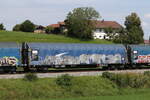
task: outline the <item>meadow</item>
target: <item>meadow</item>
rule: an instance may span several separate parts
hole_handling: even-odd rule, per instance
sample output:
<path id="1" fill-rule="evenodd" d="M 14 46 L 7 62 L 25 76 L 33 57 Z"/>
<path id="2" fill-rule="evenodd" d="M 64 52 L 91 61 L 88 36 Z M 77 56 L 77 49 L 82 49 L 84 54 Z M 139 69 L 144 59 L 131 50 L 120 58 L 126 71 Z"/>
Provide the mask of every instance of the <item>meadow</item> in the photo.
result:
<path id="1" fill-rule="evenodd" d="M 91 97 L 85 97 L 83 98 L 84 97 L 80 98 L 74 98 L 60 99 L 31 99 L 34 100 L 149 100 L 150 96 L 150 93 L 146 93 L 144 94 L 138 94 L 126 95 L 112 96 L 105 96 Z"/>
<path id="2" fill-rule="evenodd" d="M 77 77 L 72 80 L 72 86 L 70 87 L 62 87 L 57 84 L 56 84 L 55 80 L 57 79 L 53 78 L 48 78 L 40 79 L 33 81 L 29 81 L 22 79 L 0 79 L 0 100 L 33 100 L 31 99 L 40 100 L 64 98 L 81 97 L 93 96 L 100 95 L 113 95 L 117 94 L 118 90 L 114 84 L 108 80 L 103 78 L 97 77 Z"/>
<path id="3" fill-rule="evenodd" d="M 31 79 L 30 80 L 25 79 L 0 79 L 0 100 L 128 100 L 149 100 L 150 94 L 149 82 L 150 82 L 148 77 L 148 82 L 142 85 L 142 87 L 133 88 L 128 86 L 128 87 L 123 88 L 119 86 L 114 82 L 102 76 L 83 76 L 81 77 L 63 76 L 56 78 L 43 78 L 41 79 L 32 77 L 32 73 L 31 76 L 27 78 Z M 134 81 L 138 79 L 134 76 L 136 74 L 130 74 L 131 78 L 128 79 L 133 82 Z M 137 82 L 142 82 L 144 78 L 140 78 L 140 81 Z M 134 79 L 135 80 L 131 80 L 129 79 Z M 124 81 L 123 75 L 123 80 L 121 81 Z"/>
<path id="4" fill-rule="evenodd" d="M 67 37 L 62 35 L 49 34 L 39 33 L 41 34 L 33 33 L 22 32 L 6 31 L 0 31 L 0 42 L 15 42 L 19 43 L 24 42 L 50 42 L 55 43 L 53 42 L 58 43 L 90 43 L 105 44 L 111 44 L 112 42 L 105 40 L 93 40 L 85 41 L 74 38 Z"/>

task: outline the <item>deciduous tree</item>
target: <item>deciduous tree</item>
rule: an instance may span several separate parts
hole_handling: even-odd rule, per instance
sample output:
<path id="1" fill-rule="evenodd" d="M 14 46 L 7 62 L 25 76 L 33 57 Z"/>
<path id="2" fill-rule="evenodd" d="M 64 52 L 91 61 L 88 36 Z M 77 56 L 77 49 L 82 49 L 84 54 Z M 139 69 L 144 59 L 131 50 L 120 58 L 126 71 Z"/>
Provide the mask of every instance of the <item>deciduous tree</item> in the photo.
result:
<path id="1" fill-rule="evenodd" d="M 18 24 L 13 27 L 13 31 L 21 31 L 20 28 L 20 26 L 22 25 Z"/>
<path id="2" fill-rule="evenodd" d="M 97 22 L 93 20 L 97 20 L 100 16 L 99 14 L 94 8 L 90 7 L 79 7 L 81 8 L 76 8 L 72 11 L 68 13 L 66 20 L 66 23 L 68 30 L 67 36 L 75 37 L 83 40 L 91 39 L 93 38 L 93 34 L 92 34 L 94 29 L 95 29 L 94 25 L 94 22 Z"/>
<path id="3" fill-rule="evenodd" d="M 0 26 L 0 30 L 5 30 L 4 26 L 1 22 Z"/>
<path id="4" fill-rule="evenodd" d="M 23 22 L 20 27 L 20 30 L 24 32 L 33 32 L 35 28 L 35 25 L 29 20 L 27 20 Z"/>
<path id="5" fill-rule="evenodd" d="M 47 26 L 45 29 L 46 33 L 52 33 L 52 30 L 54 30 L 54 28 L 50 26 Z"/>
<path id="6" fill-rule="evenodd" d="M 125 24 L 127 32 L 127 39 L 129 44 L 136 44 L 143 43 L 144 42 L 143 35 L 144 37 L 144 33 L 141 25 L 141 21 L 137 14 L 135 13 L 131 13 L 131 15 L 127 16 L 125 22 Z"/>

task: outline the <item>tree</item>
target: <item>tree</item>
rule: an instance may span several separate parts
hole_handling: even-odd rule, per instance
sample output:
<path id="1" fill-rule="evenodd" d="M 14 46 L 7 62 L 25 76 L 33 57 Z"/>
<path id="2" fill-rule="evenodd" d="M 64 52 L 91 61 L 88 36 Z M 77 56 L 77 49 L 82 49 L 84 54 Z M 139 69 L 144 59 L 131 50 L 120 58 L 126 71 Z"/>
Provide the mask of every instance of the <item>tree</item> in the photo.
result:
<path id="1" fill-rule="evenodd" d="M 35 25 L 29 20 L 27 20 L 23 22 L 20 27 L 20 30 L 24 32 L 33 32 L 35 28 Z"/>
<path id="2" fill-rule="evenodd" d="M 22 25 L 18 24 L 13 27 L 13 31 L 21 31 L 20 28 L 20 26 Z"/>
<path id="3" fill-rule="evenodd" d="M 128 42 L 128 37 L 127 30 L 124 28 L 122 28 L 119 30 L 115 32 L 119 34 L 115 35 L 112 36 L 112 41 L 116 43 L 127 44 Z"/>
<path id="4" fill-rule="evenodd" d="M 50 26 L 47 26 L 45 29 L 46 33 L 51 33 L 52 31 L 53 29 L 54 31 L 54 28 Z"/>
<path id="5" fill-rule="evenodd" d="M 127 32 L 127 38 L 128 42 L 126 43 L 133 44 L 137 44 L 145 42 L 144 41 L 143 37 L 144 35 L 143 29 L 142 28 L 140 19 L 136 13 L 131 13 L 131 15 L 127 16 L 125 22 L 125 24 Z"/>
<path id="6" fill-rule="evenodd" d="M 75 37 L 81 39 L 85 40 L 90 39 L 94 38 L 93 37 L 93 34 L 92 33 L 95 28 L 94 26 L 94 22 L 97 22 L 93 20 L 97 20 L 100 17 L 98 12 L 93 8 L 89 7 L 82 7 L 80 8 L 76 8 L 71 12 L 68 13 L 67 17 L 65 23 L 66 21 L 67 30 L 68 28 L 67 36 Z"/>
<path id="7" fill-rule="evenodd" d="M 0 30 L 5 30 L 4 26 L 1 22 L 0 26 Z"/>

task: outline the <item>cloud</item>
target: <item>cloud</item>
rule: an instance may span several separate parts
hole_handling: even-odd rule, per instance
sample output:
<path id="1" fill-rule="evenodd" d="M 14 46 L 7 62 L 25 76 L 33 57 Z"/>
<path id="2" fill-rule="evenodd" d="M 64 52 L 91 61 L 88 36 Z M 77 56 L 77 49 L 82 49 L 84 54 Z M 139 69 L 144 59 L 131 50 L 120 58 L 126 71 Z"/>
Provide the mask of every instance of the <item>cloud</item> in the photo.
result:
<path id="1" fill-rule="evenodd" d="M 143 16 L 146 18 L 150 18 L 150 13 L 146 14 Z"/>

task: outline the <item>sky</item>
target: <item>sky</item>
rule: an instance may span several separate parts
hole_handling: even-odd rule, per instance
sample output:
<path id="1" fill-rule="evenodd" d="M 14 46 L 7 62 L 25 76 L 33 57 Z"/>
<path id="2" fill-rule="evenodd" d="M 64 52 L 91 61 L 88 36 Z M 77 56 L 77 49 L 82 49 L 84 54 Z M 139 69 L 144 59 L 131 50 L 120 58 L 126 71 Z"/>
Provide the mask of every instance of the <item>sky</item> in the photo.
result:
<path id="1" fill-rule="evenodd" d="M 144 38 L 147 39 L 149 39 L 150 33 L 150 0 L 0 0 L 0 23 L 3 23 L 7 30 L 12 30 L 13 26 L 17 24 L 19 24 L 28 19 L 32 21 L 33 23 L 38 25 L 42 25 L 46 26 L 50 24 L 54 24 L 60 21 L 62 21 L 66 18 L 67 14 L 75 8 L 82 7 L 92 7 L 99 12 L 101 16 L 100 20 L 105 19 L 103 20 L 112 21 L 116 21 L 120 24 L 124 26 L 125 17 L 129 15 L 133 12 L 136 12 L 141 19 L 143 29 L 145 34 Z"/>

